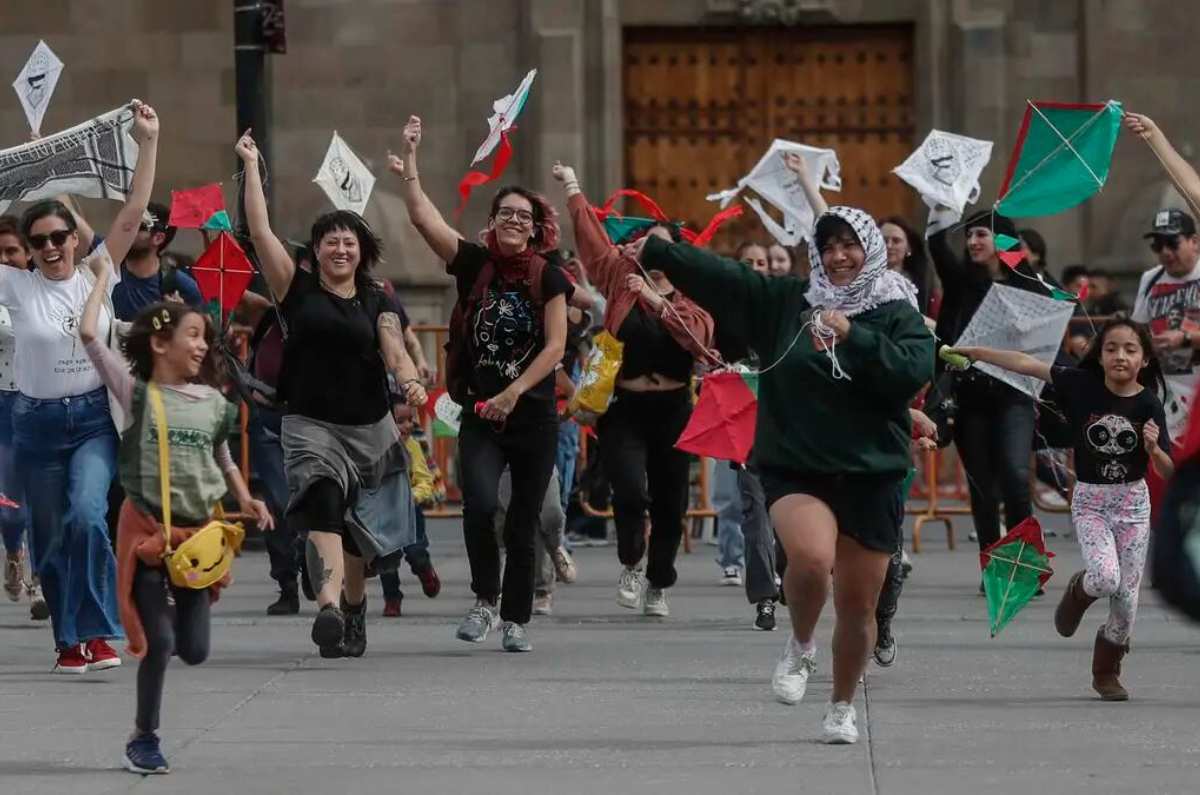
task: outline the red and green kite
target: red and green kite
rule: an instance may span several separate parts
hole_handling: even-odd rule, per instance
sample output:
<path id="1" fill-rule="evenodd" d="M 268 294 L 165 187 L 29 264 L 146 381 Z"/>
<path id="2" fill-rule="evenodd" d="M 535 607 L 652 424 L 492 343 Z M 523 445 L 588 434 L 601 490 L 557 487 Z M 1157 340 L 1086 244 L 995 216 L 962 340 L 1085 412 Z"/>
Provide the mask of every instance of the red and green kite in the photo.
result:
<path id="1" fill-rule="evenodd" d="M 231 235 L 222 231 L 203 253 L 191 269 L 205 303 L 216 303 L 222 314 L 233 311 L 253 277 L 254 271 L 251 262 Z"/>
<path id="2" fill-rule="evenodd" d="M 1008 217 L 1030 217 L 1050 215 L 1078 205 L 1098 192 L 1106 182 L 1123 114 L 1122 104 L 1113 100 L 1103 103 L 1066 103 L 1029 100 L 995 210 Z"/>
<path id="3" fill-rule="evenodd" d="M 220 184 L 212 184 L 193 189 L 181 191 L 172 191 L 172 200 L 169 225 L 179 228 L 192 228 L 219 231 L 232 231 L 232 225 L 225 207 Z"/>
<path id="4" fill-rule="evenodd" d="M 745 464 L 753 446 L 756 427 L 758 374 L 724 371 L 710 374 L 703 379 L 699 398 L 687 425 L 675 445 L 677 449 L 698 455 Z"/>
<path id="5" fill-rule="evenodd" d="M 1019 524 L 1003 537 L 983 550 L 980 554 L 983 582 L 989 617 L 991 636 L 995 637 L 1047 582 L 1053 573 L 1049 559 L 1055 555 L 1046 550 L 1042 529 L 1036 518 L 1030 517 Z"/>

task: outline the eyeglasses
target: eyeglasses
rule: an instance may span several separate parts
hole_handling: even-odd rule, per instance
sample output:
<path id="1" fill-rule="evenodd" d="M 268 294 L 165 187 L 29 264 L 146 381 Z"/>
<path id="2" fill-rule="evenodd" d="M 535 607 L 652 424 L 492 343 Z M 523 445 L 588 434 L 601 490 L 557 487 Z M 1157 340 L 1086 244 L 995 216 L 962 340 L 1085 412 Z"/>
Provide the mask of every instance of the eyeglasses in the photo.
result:
<path id="1" fill-rule="evenodd" d="M 1177 235 L 1168 237 L 1157 237 L 1153 238 L 1150 244 L 1151 250 L 1155 253 L 1159 253 L 1165 248 L 1169 248 L 1172 250 L 1177 250 L 1181 242 L 1181 237 Z"/>
<path id="2" fill-rule="evenodd" d="M 534 221 L 534 217 L 532 213 L 525 210 L 508 207 L 500 207 L 496 214 L 496 218 L 501 221 L 508 221 L 515 220 L 523 226 L 531 225 Z"/>
<path id="3" fill-rule="evenodd" d="M 28 240 L 30 245 L 33 250 L 39 250 L 43 249 L 48 240 L 56 247 L 62 246 L 67 240 L 72 233 L 68 230 L 57 230 L 48 234 L 29 235 Z"/>

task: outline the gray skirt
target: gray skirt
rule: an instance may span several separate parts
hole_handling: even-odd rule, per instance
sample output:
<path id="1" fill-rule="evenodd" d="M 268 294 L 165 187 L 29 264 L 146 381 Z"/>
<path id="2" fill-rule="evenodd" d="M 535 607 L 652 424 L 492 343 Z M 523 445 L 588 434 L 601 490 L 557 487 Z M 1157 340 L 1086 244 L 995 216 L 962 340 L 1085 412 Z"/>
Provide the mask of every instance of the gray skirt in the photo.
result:
<path id="1" fill-rule="evenodd" d="M 297 415 L 285 415 L 282 420 L 281 439 L 289 492 L 289 512 L 299 503 L 313 483 L 323 478 L 338 484 L 346 501 L 346 525 L 367 563 L 396 554 L 415 541 L 416 517 L 405 448 L 391 413 L 372 425 L 354 426 L 333 424 Z"/>

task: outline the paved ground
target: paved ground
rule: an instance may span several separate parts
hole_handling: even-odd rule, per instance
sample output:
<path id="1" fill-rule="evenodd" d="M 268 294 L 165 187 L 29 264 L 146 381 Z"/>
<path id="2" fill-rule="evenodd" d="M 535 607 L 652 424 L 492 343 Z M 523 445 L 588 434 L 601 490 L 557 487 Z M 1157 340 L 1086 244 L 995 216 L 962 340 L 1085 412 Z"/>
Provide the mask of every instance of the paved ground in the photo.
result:
<path id="1" fill-rule="evenodd" d="M 829 689 L 828 616 L 820 631 L 819 671 L 804 703 L 791 708 L 772 702 L 768 675 L 786 635 L 753 631 L 751 610 L 737 590 L 718 587 L 709 547 L 682 559 L 681 585 L 671 591 L 672 618 L 662 621 L 638 617 L 613 602 L 617 569 L 613 548 L 580 551 L 581 582 L 562 590 L 554 617 L 534 622 L 532 655 L 503 655 L 496 639 L 476 648 L 454 640 L 452 628 L 469 601 L 457 528 L 442 522 L 434 527 L 435 553 L 447 587 L 431 602 L 406 578 L 405 618 L 383 621 L 373 584 L 368 654 L 359 661 L 321 661 L 308 641 L 311 604 L 295 619 L 267 619 L 262 610 L 273 594 L 263 553 L 249 553 L 237 563 L 238 583 L 215 608 L 212 659 L 198 668 L 170 668 L 162 731 L 173 774 L 144 781 L 119 770 L 119 758 L 132 716 L 135 667 L 76 678 L 49 675 L 48 628 L 29 623 L 24 605 L 0 605 L 0 793 L 356 793 L 397 791 L 451 793 L 773 793 L 1196 793 L 1200 787 L 1200 629 L 1176 620 L 1147 595 L 1125 681 L 1135 697 L 1129 704 L 1100 704 L 1089 691 L 1089 631 L 1070 641 L 1055 636 L 1050 623 L 1054 602 L 1079 557 L 1073 541 L 1051 540 L 1059 569 L 1046 599 L 1033 605 L 995 640 L 988 639 L 984 602 L 974 594 L 978 560 L 966 546 L 950 554 L 933 534 L 900 603 L 900 659 L 892 670 L 871 670 L 857 703 L 864 740 L 854 747 L 828 747 L 815 742 Z"/>

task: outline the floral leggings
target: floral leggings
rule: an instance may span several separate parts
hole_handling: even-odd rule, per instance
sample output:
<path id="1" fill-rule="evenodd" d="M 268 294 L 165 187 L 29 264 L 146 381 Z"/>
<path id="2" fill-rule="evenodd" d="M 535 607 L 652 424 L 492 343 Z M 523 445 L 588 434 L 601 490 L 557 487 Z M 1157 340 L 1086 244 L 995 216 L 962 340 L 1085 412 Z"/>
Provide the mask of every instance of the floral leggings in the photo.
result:
<path id="1" fill-rule="evenodd" d="M 1109 597 L 1109 618 L 1102 630 L 1107 639 L 1116 644 L 1125 644 L 1130 636 L 1136 614 L 1140 584 L 1146 559 L 1149 537 L 1150 504 L 1148 490 L 1144 479 L 1133 483 L 1104 485 L 1077 482 L 1072 499 L 1072 518 L 1086 566 L 1083 588 L 1088 595 L 1100 598 Z"/>

